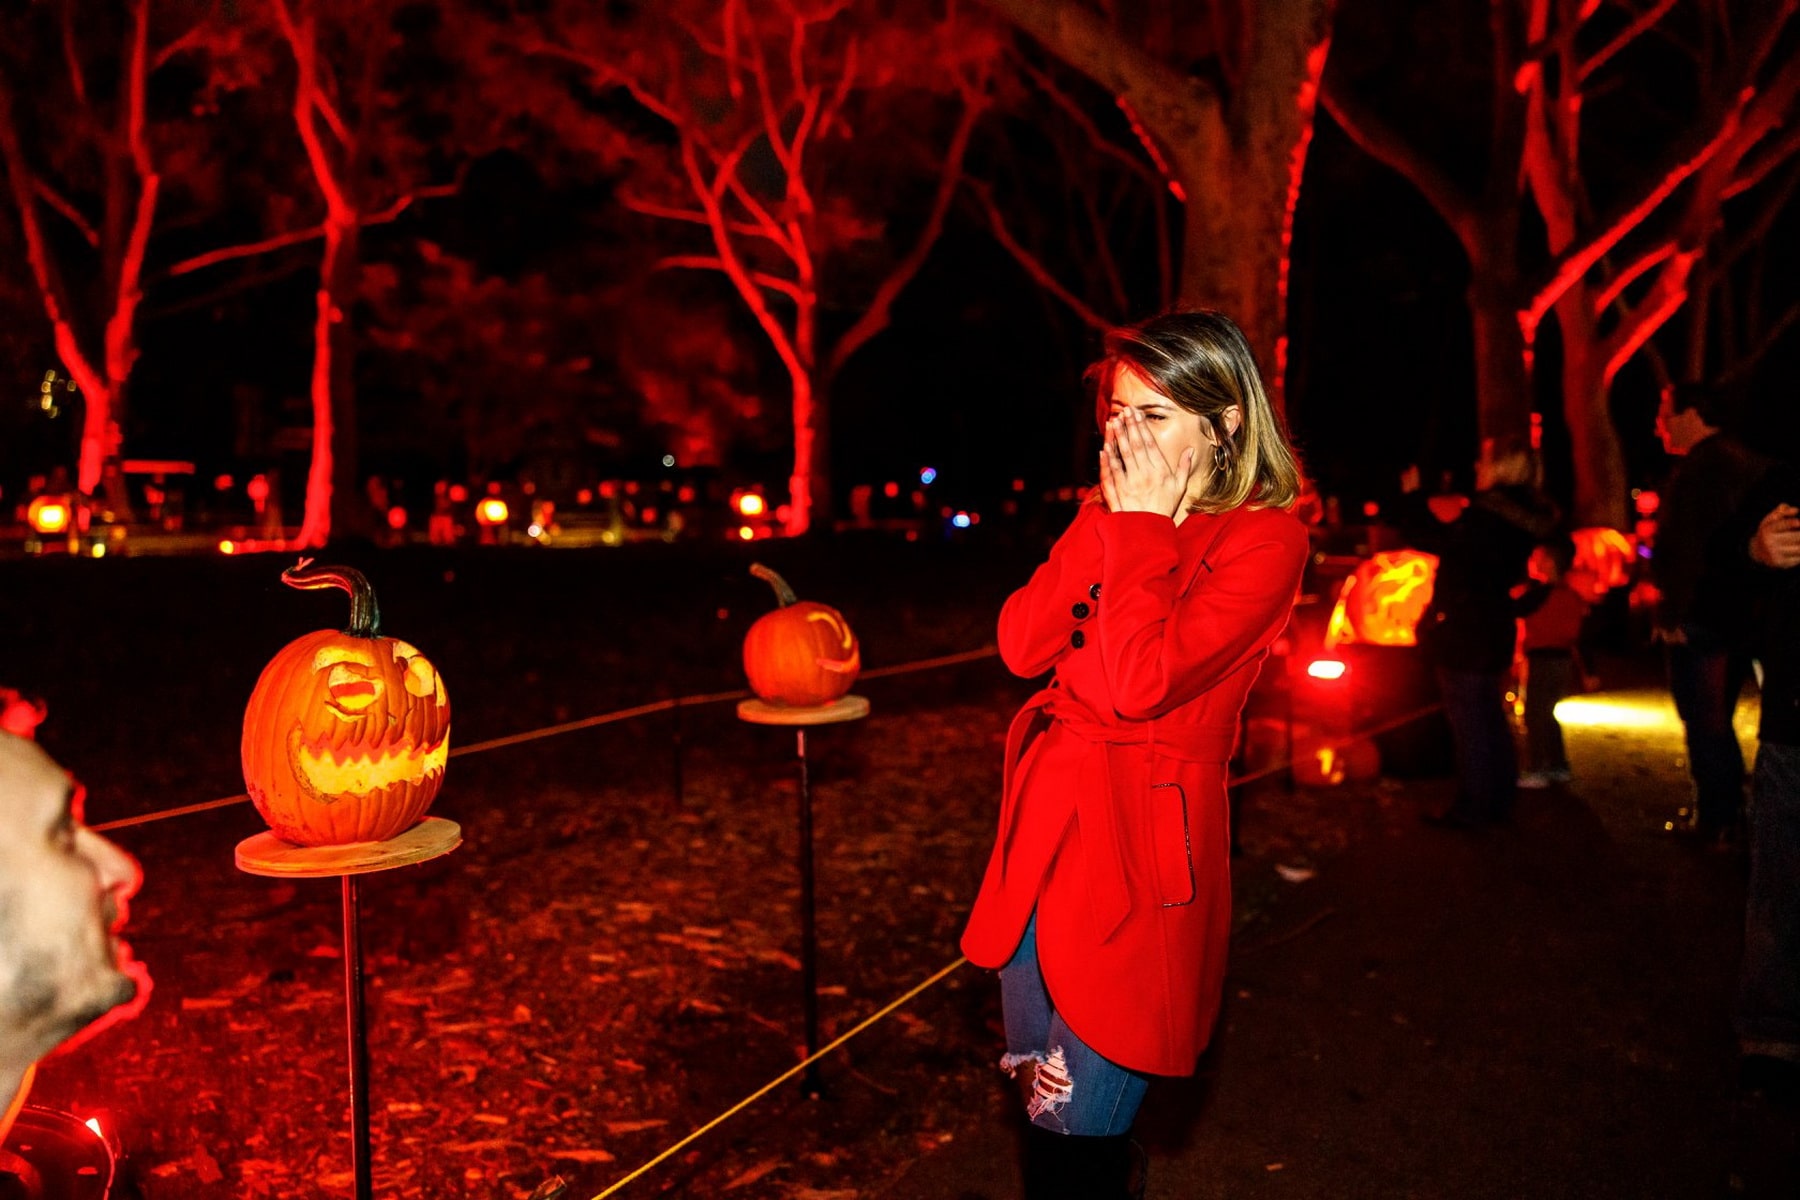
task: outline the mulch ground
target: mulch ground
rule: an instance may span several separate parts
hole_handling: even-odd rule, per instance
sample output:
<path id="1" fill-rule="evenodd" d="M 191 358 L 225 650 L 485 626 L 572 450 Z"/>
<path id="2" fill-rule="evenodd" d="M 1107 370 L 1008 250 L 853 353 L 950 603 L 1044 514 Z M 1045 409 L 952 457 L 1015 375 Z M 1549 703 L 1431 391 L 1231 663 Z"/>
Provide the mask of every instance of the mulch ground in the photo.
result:
<path id="1" fill-rule="evenodd" d="M 466 845 L 438 862 L 363 879 L 376 1193 L 385 1196 L 524 1196 L 554 1174 L 585 1198 L 791 1066 L 802 1053 L 793 735 L 737 722 L 727 704 L 685 711 L 678 731 L 668 713 L 455 760 L 434 812 L 462 823 Z M 350 1184 L 338 889 L 329 881 L 273 881 L 236 872 L 231 847 L 263 826 L 244 805 L 120 831 L 147 874 L 128 935 L 157 982 L 144 1014 L 46 1066 L 35 1098 L 113 1122 L 145 1199 L 342 1195 Z M 94 822 L 235 793 L 236 722 L 257 670 L 284 640 L 343 619 L 341 598 L 292 593 L 271 582 L 283 564 L 268 560 L 7 563 L 0 575 L 1 677 L 51 702 L 42 741 L 89 783 Z M 645 549 L 587 555 L 393 556 L 368 560 L 392 632 L 424 648 L 449 680 L 459 744 L 665 697 L 741 686 L 735 648 L 770 600 L 736 557 Z M 1029 688 L 991 660 L 863 683 L 872 717 L 812 734 L 821 1018 L 828 1039 L 949 963 L 992 836 L 1004 724 Z M 970 1113 L 998 1103 L 992 1072 L 999 1018 L 990 978 L 967 966 L 824 1063 L 822 1099 L 788 1084 L 631 1186 L 625 1194 L 868 1197 L 912 1161 L 948 1144 Z M 803 593 L 835 602 L 858 628 L 869 668 L 982 646 L 1001 596 L 1029 570 L 1033 547 L 904 547 L 867 543 L 777 563 Z M 1303 872 L 1384 810 L 1381 791 L 1286 794 L 1262 787 L 1241 816 L 1240 924 L 1251 920 L 1287 886 L 1272 866 Z"/>
<path id="2" fill-rule="evenodd" d="M 1153 1152 L 1152 1196 L 1792 1196 L 1797 1123 L 1734 1095 L 1728 1014 L 1742 876 L 1732 859 L 1694 858 L 1648 831 L 1680 793 L 1679 737 L 1660 728 L 1577 737 L 1575 788 L 1527 798 L 1518 830 L 1469 843 L 1420 829 L 1414 817 L 1445 785 L 1387 782 L 1289 793 L 1274 780 L 1238 794 L 1233 965 L 1219 1041 L 1194 1079 L 1158 1085 L 1140 1133 Z M 793 1065 L 802 1051 L 793 735 L 743 724 L 717 704 L 683 713 L 676 797 L 676 722 L 666 713 L 455 759 L 435 812 L 463 823 L 466 845 L 441 861 L 363 879 L 377 1195 L 521 1198 L 555 1175 L 586 1200 Z M 144 1200 L 348 1195 L 350 1167 L 337 887 L 238 874 L 231 848 L 262 825 L 243 805 L 119 832 L 147 872 L 129 935 L 157 981 L 145 1013 L 45 1067 L 36 1097 L 116 1124 Z M 103 821 L 238 792 L 237 725 L 256 672 L 288 638 L 343 620 L 342 601 L 275 585 L 281 561 L 124 561 L 0 565 L 0 679 L 50 700 L 44 743 L 90 785 L 90 820 Z M 656 547 L 584 554 L 368 555 L 391 631 L 430 653 L 450 683 L 459 745 L 643 702 L 738 687 L 737 646 L 770 600 L 740 554 Z M 991 840 L 1005 722 L 1029 688 L 991 660 L 862 682 L 871 717 L 813 733 L 822 1033 L 832 1038 L 948 964 Z M 1010 1091 L 992 1067 L 1001 1039 L 993 979 L 965 966 L 825 1061 L 820 1099 L 787 1083 L 619 1192 L 761 1200 L 914 1200 L 1014 1196 Z M 1031 568 L 1036 546 L 846 543 L 824 550 L 780 546 L 775 563 L 801 591 L 845 610 L 871 669 L 984 645 L 1001 597 Z M 1251 724 L 1255 760 L 1281 747 L 1267 714 Z"/>

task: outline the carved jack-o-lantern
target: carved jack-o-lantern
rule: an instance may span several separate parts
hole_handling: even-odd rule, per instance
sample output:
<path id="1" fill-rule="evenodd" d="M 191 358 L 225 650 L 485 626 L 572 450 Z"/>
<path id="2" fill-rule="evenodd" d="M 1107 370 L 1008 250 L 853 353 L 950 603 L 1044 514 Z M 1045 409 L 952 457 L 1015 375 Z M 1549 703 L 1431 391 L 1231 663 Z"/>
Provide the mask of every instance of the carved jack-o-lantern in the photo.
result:
<path id="1" fill-rule="evenodd" d="M 828 705 L 848 692 L 860 669 L 860 645 L 842 615 L 831 607 L 813 602 L 800 602 L 790 586 L 775 572 L 760 564 L 753 564 L 750 571 L 773 586 L 781 607 L 755 621 L 744 643 L 744 667 L 752 690 L 767 703 L 802 707 Z"/>
<path id="2" fill-rule="evenodd" d="M 1304 786 L 1338 786 L 1348 782 L 1368 782 L 1380 775 L 1380 753 L 1374 742 L 1367 739 L 1332 738 L 1315 735 L 1308 737 L 1296 737 L 1292 769 L 1295 781 Z"/>
<path id="3" fill-rule="evenodd" d="M 263 669 L 246 710 L 241 757 L 249 795 L 276 835 L 291 843 L 317 846 L 388 840 L 422 820 L 442 782 L 449 749 L 450 707 L 444 684 L 433 664 L 409 643 L 379 636 L 379 612 L 372 589 L 360 572 L 344 567 L 312 567 L 306 559 L 282 575 L 283 583 L 302 589 L 340 588 L 351 594 L 351 624 L 345 632 L 317 631 L 291 642 Z"/>
<path id="4" fill-rule="evenodd" d="M 1433 594 L 1437 557 L 1413 550 L 1379 552 L 1360 565 L 1343 583 L 1327 629 L 1326 645 L 1364 644 L 1384 646 L 1410 646 L 1416 644 L 1416 627 Z"/>
<path id="5" fill-rule="evenodd" d="M 1574 546 L 1574 567 L 1592 577 L 1599 593 L 1629 584 L 1635 555 L 1633 539 L 1618 530 L 1604 527 L 1590 527 L 1576 530 L 1570 535 Z"/>

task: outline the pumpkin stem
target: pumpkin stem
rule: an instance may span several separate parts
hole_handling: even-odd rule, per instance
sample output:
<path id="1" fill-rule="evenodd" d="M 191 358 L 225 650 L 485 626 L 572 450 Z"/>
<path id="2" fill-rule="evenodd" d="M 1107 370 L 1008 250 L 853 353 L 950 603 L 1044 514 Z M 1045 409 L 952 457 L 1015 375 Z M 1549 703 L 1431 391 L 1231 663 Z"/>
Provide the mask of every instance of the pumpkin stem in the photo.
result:
<path id="1" fill-rule="evenodd" d="M 284 584 L 302 590 L 338 588 L 348 593 L 351 599 L 350 626 L 344 631 L 348 636 L 371 638 L 380 637 L 380 612 L 375 594 L 367 578 L 359 570 L 344 566 L 314 566 L 311 558 L 302 558 L 295 566 L 283 572 L 281 579 Z"/>
<path id="2" fill-rule="evenodd" d="M 780 607 L 792 605 L 798 601 L 797 595 L 788 583 L 775 571 L 759 563 L 753 563 L 750 567 L 751 574 L 769 583 L 774 590 Z"/>

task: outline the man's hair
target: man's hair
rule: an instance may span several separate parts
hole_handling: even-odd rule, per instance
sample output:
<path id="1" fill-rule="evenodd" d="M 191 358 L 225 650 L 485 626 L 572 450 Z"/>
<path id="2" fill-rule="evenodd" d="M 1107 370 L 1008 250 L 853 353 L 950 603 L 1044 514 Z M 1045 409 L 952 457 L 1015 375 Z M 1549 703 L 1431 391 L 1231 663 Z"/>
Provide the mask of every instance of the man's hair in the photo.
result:
<path id="1" fill-rule="evenodd" d="M 1677 413 L 1693 410 L 1705 424 L 1714 428 L 1722 428 L 1728 424 L 1735 411 L 1736 399 L 1732 390 L 1717 384 L 1698 381 L 1680 381 L 1669 386 L 1671 409 Z"/>

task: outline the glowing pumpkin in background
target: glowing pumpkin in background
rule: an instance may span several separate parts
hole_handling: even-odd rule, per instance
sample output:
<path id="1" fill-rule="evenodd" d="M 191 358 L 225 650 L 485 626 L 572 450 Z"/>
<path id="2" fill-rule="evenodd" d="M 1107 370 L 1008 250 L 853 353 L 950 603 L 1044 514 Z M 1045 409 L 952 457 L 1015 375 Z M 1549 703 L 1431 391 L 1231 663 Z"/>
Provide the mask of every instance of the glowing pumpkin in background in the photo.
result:
<path id="1" fill-rule="evenodd" d="M 1295 782 L 1303 786 L 1331 787 L 1371 781 L 1379 777 L 1381 764 L 1379 748 L 1369 739 L 1333 737 L 1297 732 L 1291 768 Z"/>
<path id="2" fill-rule="evenodd" d="M 1574 568 L 1592 576 L 1600 593 L 1623 586 L 1630 582 L 1635 553 L 1634 541 L 1627 535 L 1613 528 L 1592 527 L 1575 530 L 1570 536 L 1574 546 Z"/>
<path id="3" fill-rule="evenodd" d="M 304 560 L 281 575 L 284 583 L 299 589 L 341 588 L 351 596 L 351 622 L 346 632 L 316 631 L 289 643 L 263 670 L 248 705 L 243 728 L 242 759 L 248 793 L 276 836 L 295 844 L 313 846 L 389 840 L 422 820 L 443 781 L 449 747 L 450 707 L 443 681 L 434 666 L 413 645 L 379 635 L 379 610 L 371 587 L 363 574 L 347 567 L 313 567 Z"/>
<path id="4" fill-rule="evenodd" d="M 1327 648 L 1351 644 L 1387 646 L 1415 646 L 1417 625 L 1432 597 L 1437 557 L 1411 549 L 1379 552 L 1358 566 L 1343 582 L 1328 625 L 1325 643 Z"/>
<path id="5" fill-rule="evenodd" d="M 744 667 L 751 689 L 766 703 L 799 707 L 814 707 L 832 703 L 848 692 L 860 670 L 860 647 L 843 616 L 836 610 L 820 603 L 799 601 L 793 590 L 777 573 L 760 564 L 751 565 L 751 573 L 769 583 L 775 591 L 780 607 L 758 619 L 751 627 L 744 643 Z"/>

